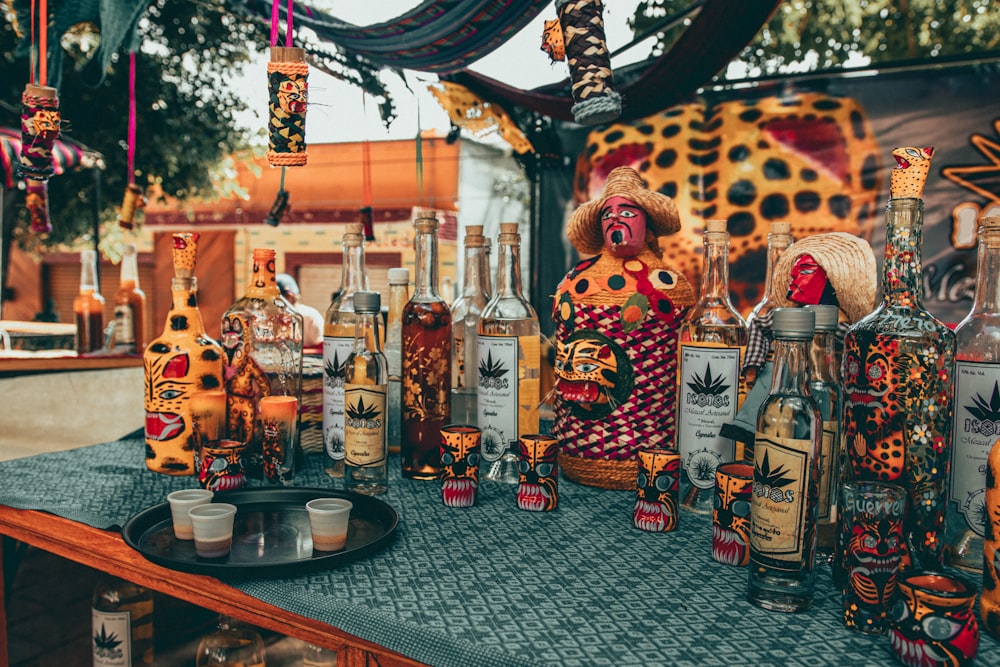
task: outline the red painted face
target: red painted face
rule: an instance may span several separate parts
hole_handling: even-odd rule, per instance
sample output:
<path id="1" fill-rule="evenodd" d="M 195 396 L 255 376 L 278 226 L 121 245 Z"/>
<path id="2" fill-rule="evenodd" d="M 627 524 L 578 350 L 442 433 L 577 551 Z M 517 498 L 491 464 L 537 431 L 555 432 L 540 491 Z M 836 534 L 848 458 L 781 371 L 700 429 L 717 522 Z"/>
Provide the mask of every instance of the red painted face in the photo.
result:
<path id="1" fill-rule="evenodd" d="M 601 223 L 605 248 L 615 257 L 624 258 L 636 256 L 641 250 L 645 242 L 647 223 L 647 216 L 645 211 L 629 199 L 618 196 L 610 197 L 601 211 Z"/>
<path id="2" fill-rule="evenodd" d="M 804 305 L 815 305 L 819 304 L 828 282 L 826 271 L 809 255 L 803 255 L 795 261 L 791 270 L 791 282 L 787 297 L 791 301 Z"/>

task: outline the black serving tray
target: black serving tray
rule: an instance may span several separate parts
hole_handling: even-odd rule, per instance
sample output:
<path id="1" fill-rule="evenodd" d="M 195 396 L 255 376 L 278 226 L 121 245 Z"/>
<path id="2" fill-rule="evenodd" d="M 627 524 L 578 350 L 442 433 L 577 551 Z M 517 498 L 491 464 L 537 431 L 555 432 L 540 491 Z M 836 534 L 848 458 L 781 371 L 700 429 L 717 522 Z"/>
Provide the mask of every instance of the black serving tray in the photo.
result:
<path id="1" fill-rule="evenodd" d="M 337 567 L 381 550 L 393 540 L 399 517 L 390 505 L 376 498 L 352 492 L 316 488 L 280 487 L 246 489 L 216 493 L 212 501 L 232 503 L 237 506 L 232 550 L 228 556 L 218 559 L 207 559 L 196 556 L 193 541 L 174 538 L 169 503 L 165 502 L 140 512 L 128 520 L 122 530 L 124 541 L 154 563 L 179 571 L 217 576 L 289 576 L 304 571 Z M 319 497 L 345 498 L 353 503 L 345 549 L 335 552 L 313 551 L 306 502 Z"/>

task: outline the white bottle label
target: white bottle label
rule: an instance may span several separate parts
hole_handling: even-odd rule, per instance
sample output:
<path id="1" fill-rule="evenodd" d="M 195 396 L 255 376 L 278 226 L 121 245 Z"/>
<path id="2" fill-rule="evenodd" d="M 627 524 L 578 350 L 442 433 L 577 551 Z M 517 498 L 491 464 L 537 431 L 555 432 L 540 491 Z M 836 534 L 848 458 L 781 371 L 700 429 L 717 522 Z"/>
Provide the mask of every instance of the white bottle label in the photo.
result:
<path id="1" fill-rule="evenodd" d="M 381 465 L 387 457 L 387 416 L 386 407 L 387 385 L 367 385 L 345 384 L 345 461 L 348 466 L 361 467 Z"/>
<path id="2" fill-rule="evenodd" d="M 116 305 L 114 313 L 116 323 L 114 334 L 116 344 L 128 344 L 135 343 L 135 339 L 134 314 L 132 306 L 127 304 Z"/>
<path id="3" fill-rule="evenodd" d="M 345 364 L 354 347 L 354 337 L 343 337 L 325 336 L 323 350 L 323 437 L 326 454 L 335 461 L 344 459 L 344 423 L 345 405 L 344 398 L 345 376 Z"/>
<path id="4" fill-rule="evenodd" d="M 108 612 L 92 609 L 92 643 L 93 663 L 94 667 L 131 667 L 132 663 L 131 648 L 131 612 Z"/>
<path id="5" fill-rule="evenodd" d="M 478 423 L 481 430 L 481 457 L 487 462 L 498 461 L 518 437 L 518 338 L 511 336 L 498 336 L 478 335 L 478 350 L 479 362 L 476 374 L 478 392 L 477 403 Z"/>
<path id="6" fill-rule="evenodd" d="M 750 540 L 752 565 L 757 564 L 772 568 L 798 571 L 810 545 L 805 543 L 810 467 L 809 454 L 813 443 L 807 439 L 782 438 L 757 432 L 754 446 L 754 480 L 752 485 Z"/>
<path id="7" fill-rule="evenodd" d="M 692 484 L 702 490 L 715 487 L 715 470 L 719 463 L 735 460 L 735 442 L 720 435 L 722 425 L 734 421 L 739 407 L 739 379 L 741 348 L 686 343 L 681 345 L 679 373 L 677 440 L 682 460 L 681 464 Z"/>
<path id="8" fill-rule="evenodd" d="M 1000 432 L 1000 364 L 957 361 L 955 367 L 954 417 L 950 488 L 950 501 L 955 503 L 955 509 L 964 517 L 968 527 L 982 537 L 985 533 L 985 472 L 989 453 Z"/>

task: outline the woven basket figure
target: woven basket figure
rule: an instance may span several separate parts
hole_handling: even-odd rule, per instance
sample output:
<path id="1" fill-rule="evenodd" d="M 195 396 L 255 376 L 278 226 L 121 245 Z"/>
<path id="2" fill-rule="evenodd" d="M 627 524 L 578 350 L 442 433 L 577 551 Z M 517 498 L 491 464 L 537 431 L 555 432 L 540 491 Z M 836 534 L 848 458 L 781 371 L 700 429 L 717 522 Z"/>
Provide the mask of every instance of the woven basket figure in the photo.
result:
<path id="1" fill-rule="evenodd" d="M 680 224 L 671 198 L 646 190 L 641 178 L 631 168 L 619 168 L 610 173 L 603 197 L 581 206 L 573 215 L 568 230 L 569 239 L 581 253 L 601 253 L 577 264 L 560 283 L 555 295 L 554 311 L 557 345 L 555 372 L 558 379 L 553 433 L 560 441 L 559 465 L 568 479 L 587 485 L 613 489 L 635 490 L 637 471 L 637 450 L 646 447 L 674 448 L 678 326 L 694 300 L 694 292 L 682 273 L 664 263 L 655 238 L 675 232 Z M 617 232 L 630 228 L 639 238 L 630 248 Z M 638 229 L 633 222 L 642 219 Z"/>

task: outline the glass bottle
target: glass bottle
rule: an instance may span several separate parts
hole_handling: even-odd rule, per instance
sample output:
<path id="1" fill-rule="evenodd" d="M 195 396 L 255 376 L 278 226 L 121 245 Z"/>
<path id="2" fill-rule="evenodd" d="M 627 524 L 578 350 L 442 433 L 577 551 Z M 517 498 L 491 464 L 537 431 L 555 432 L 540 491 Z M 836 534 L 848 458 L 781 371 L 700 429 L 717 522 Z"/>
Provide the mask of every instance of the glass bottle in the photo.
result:
<path id="1" fill-rule="evenodd" d="M 201 639 L 196 650 L 196 667 L 264 667 L 266 663 L 266 648 L 262 637 L 254 628 L 225 615 L 220 615 L 215 630 Z"/>
<path id="2" fill-rule="evenodd" d="M 381 349 L 379 325 L 381 301 L 379 292 L 360 291 L 354 294 L 354 306 L 356 317 L 355 347 L 347 359 L 345 373 L 345 489 L 373 496 L 387 491 L 387 413 L 388 369 L 386 359 Z"/>
<path id="3" fill-rule="evenodd" d="M 260 421 L 260 399 L 266 396 L 291 396 L 301 403 L 303 318 L 282 295 L 276 281 L 275 249 L 255 248 L 252 255 L 252 272 L 245 295 L 236 300 L 223 315 L 221 329 L 227 399 L 228 437 L 246 443 L 247 471 L 249 476 L 259 478 L 265 475 L 263 443 L 264 436 Z M 290 466 L 278 466 L 283 472 Z M 285 482 L 289 480 L 270 479 Z"/>
<path id="4" fill-rule="evenodd" d="M 402 321 L 402 336 L 403 346 L 402 371 L 403 437 L 401 443 L 401 463 L 403 476 L 411 479 L 436 480 L 440 473 L 440 429 L 450 422 L 451 352 L 451 331 L 452 325 L 450 308 L 438 293 L 438 221 L 431 217 L 418 217 L 415 222 L 415 290 L 403 310 Z"/>
<path id="5" fill-rule="evenodd" d="M 536 312 L 521 292 L 520 239 L 517 223 L 501 223 L 498 241 L 498 262 L 496 291 L 482 313 L 478 334 L 477 398 L 478 425 L 482 432 L 480 474 L 482 479 L 516 484 L 518 480 L 519 436 L 538 433 L 540 397 L 540 328 Z"/>
<path id="6" fill-rule="evenodd" d="M 115 319 L 114 336 L 114 346 L 119 352 L 134 353 L 144 350 L 145 342 L 145 295 L 139 287 L 139 279 L 136 246 L 132 244 L 126 244 L 123 250 L 120 277 L 120 285 L 113 302 Z"/>
<path id="7" fill-rule="evenodd" d="M 734 421 L 744 395 L 740 380 L 741 361 L 747 344 L 747 330 L 744 320 L 734 307 L 729 296 L 729 269 L 728 258 L 730 239 L 725 220 L 708 220 L 704 237 L 704 265 L 699 299 L 690 310 L 680 328 L 677 415 L 677 442 L 681 457 L 681 507 L 689 511 L 706 514 L 713 511 L 716 466 L 720 463 L 744 459 L 744 453 L 736 449 L 735 440 L 721 436 L 722 425 Z"/>
<path id="8" fill-rule="evenodd" d="M 384 351 L 388 368 L 388 381 L 387 436 L 389 453 L 400 454 L 400 444 L 402 437 L 402 384 L 401 380 L 402 366 L 402 311 L 409 299 L 409 269 L 401 267 L 388 269 L 389 297 Z"/>
<path id="9" fill-rule="evenodd" d="M 747 600 L 753 604 L 771 611 L 794 612 L 807 609 L 812 605 L 815 575 L 816 522 L 820 481 L 820 463 L 822 436 L 822 417 L 809 392 L 809 345 L 814 333 L 814 312 L 803 308 L 778 308 L 773 315 L 774 365 L 770 394 L 761 406 L 758 416 L 754 450 L 754 479 L 751 499 L 750 556 Z"/>
<path id="10" fill-rule="evenodd" d="M 194 275 L 199 234 L 195 233 L 174 233 L 173 255 L 172 306 L 167 316 L 163 332 L 146 347 L 143 358 L 144 368 L 146 465 L 151 471 L 173 475 L 194 475 L 194 433 L 190 402 L 191 396 L 201 390 L 223 389 L 223 351 L 221 345 L 206 335 L 197 297 L 197 279 Z"/>
<path id="11" fill-rule="evenodd" d="M 79 291 L 73 302 L 73 306 L 76 328 L 76 352 L 81 355 L 99 351 L 104 347 L 104 309 L 105 301 L 98 288 L 97 275 L 97 250 L 88 249 L 81 251 L 81 275 Z"/>
<path id="12" fill-rule="evenodd" d="M 781 221 L 771 223 L 768 238 L 765 279 L 762 297 L 753 308 L 746 320 L 748 339 L 756 335 L 761 335 L 770 338 L 770 315 L 776 307 L 776 301 L 772 296 L 773 274 L 778 261 L 793 241 L 790 231 L 791 227 L 790 223 Z M 754 385 L 757 373 L 757 368 L 745 368 L 744 373 L 744 383 L 748 389 Z M 766 359 L 771 360 L 770 352 Z"/>
<path id="13" fill-rule="evenodd" d="M 996 427 L 1000 424 L 1000 217 L 987 217 L 981 220 L 978 232 L 978 257 L 975 295 L 971 310 L 955 329 L 957 347 L 954 376 L 954 423 L 952 433 L 951 474 L 948 508 L 945 524 L 947 529 L 946 556 L 949 565 L 968 571 L 981 572 L 986 511 L 984 500 L 986 462 L 997 435 Z"/>
<path id="14" fill-rule="evenodd" d="M 96 585 L 92 597 L 92 654 L 94 667 L 133 667 L 143 665 L 152 665 L 154 660 L 153 595 L 150 590 L 127 581 L 104 576 Z"/>
<path id="15" fill-rule="evenodd" d="M 341 286 L 339 291 L 335 292 L 325 318 L 323 352 L 324 379 L 323 384 L 323 425 L 326 473 L 332 478 L 343 478 L 344 472 L 344 365 L 353 348 L 354 342 L 355 319 L 353 297 L 356 292 L 368 289 L 368 277 L 365 262 L 365 245 L 364 226 L 360 223 L 350 223 L 342 236 L 343 255 Z"/>
<path id="16" fill-rule="evenodd" d="M 841 400 L 839 355 L 836 345 L 836 335 L 839 323 L 839 307 L 831 305 L 806 305 L 806 309 L 815 314 L 815 331 L 809 347 L 809 389 L 822 417 L 822 440 L 820 458 L 820 480 L 817 513 L 817 557 L 822 561 L 829 561 L 834 555 L 836 535 L 840 472 L 843 453 L 840 435 Z"/>
<path id="17" fill-rule="evenodd" d="M 952 420 L 952 376 L 956 334 L 923 308 L 921 259 L 923 215 L 923 201 L 915 197 L 891 197 L 886 208 L 886 243 L 882 274 L 882 300 L 871 313 L 852 325 L 845 337 L 842 367 L 843 400 L 842 427 L 852 479 L 895 482 L 907 489 L 910 502 L 904 523 L 905 549 L 900 568 L 934 569 L 944 567 L 944 521 L 950 460 L 950 432 Z"/>
<path id="18" fill-rule="evenodd" d="M 483 234 L 483 225 L 471 225 L 466 228 L 463 288 L 461 295 L 452 303 L 452 356 L 451 418 L 454 423 L 477 425 L 477 391 L 476 382 L 478 363 L 478 330 L 480 318 L 490 299 L 489 260 L 489 241 Z"/>

